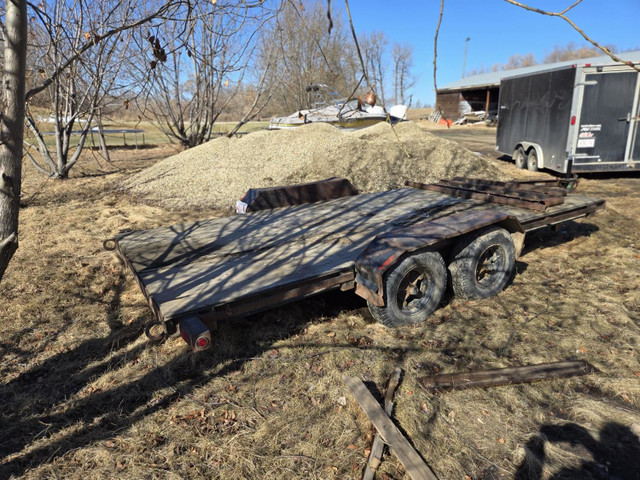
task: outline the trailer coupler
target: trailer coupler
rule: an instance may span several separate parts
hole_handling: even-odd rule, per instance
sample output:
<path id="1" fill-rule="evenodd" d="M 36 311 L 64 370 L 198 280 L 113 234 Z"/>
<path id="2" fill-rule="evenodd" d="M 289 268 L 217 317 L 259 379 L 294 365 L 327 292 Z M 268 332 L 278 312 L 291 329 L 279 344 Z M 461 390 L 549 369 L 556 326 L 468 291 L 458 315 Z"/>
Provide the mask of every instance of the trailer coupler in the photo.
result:
<path id="1" fill-rule="evenodd" d="M 195 315 L 190 315 L 190 316 L 180 319 L 179 324 L 180 335 L 191 348 L 194 352 L 206 350 L 211 346 L 211 333 L 207 326 Z"/>

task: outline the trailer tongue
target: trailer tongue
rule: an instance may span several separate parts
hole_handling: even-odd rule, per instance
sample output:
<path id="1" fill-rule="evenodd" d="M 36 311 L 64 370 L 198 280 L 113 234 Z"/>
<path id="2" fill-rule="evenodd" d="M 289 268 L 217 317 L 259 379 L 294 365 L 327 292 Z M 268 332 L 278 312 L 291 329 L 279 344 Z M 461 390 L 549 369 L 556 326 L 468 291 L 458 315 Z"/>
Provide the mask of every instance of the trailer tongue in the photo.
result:
<path id="1" fill-rule="evenodd" d="M 160 339 L 179 330 L 186 342 L 195 350 L 204 350 L 211 345 L 210 328 L 218 321 L 248 315 L 332 289 L 353 290 L 367 300 L 373 317 L 385 324 L 392 326 L 421 322 L 438 307 L 450 274 L 455 294 L 468 298 L 482 298 L 493 295 L 508 285 L 514 273 L 514 262 L 521 249 L 526 232 L 592 214 L 604 205 L 604 201 L 574 194 L 566 195 L 576 184 L 571 182 L 493 182 L 459 178 L 434 184 L 407 183 L 409 188 L 360 195 L 341 178 L 297 186 L 255 190 L 244 199 L 263 199 L 240 209 L 252 213 L 142 231 L 121 233 L 115 237 L 115 248 L 137 281 L 155 316 L 145 329 L 149 339 Z"/>

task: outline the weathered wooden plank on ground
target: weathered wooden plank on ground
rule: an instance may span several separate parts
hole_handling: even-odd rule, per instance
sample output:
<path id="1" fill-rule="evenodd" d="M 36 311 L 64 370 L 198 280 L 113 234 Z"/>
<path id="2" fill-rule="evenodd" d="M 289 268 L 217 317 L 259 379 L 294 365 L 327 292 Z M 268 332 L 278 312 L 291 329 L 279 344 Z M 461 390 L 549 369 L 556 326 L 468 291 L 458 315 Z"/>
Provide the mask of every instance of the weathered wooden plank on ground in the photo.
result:
<path id="1" fill-rule="evenodd" d="M 398 458 L 407 472 L 413 480 L 437 480 L 436 476 L 422 458 L 387 415 L 360 379 L 355 377 L 345 377 L 344 381 L 355 398 L 367 416 L 372 422 L 379 433 L 391 450 Z"/>
<path id="2" fill-rule="evenodd" d="M 384 442 L 379 434 L 376 433 L 372 445 L 371 450 L 363 476 L 362 480 L 373 480 L 381 459 L 384 448 Z M 384 411 L 390 418 L 394 409 L 393 397 L 399 384 L 402 371 L 401 367 L 396 367 L 389 379 L 384 400 Z"/>
<path id="3" fill-rule="evenodd" d="M 492 387 L 533 382 L 561 378 L 584 375 L 597 371 L 587 361 L 562 361 L 542 364 L 471 372 L 466 372 L 451 374 L 441 374 L 419 378 L 418 382 L 430 391 L 453 389 L 461 389 L 477 387 Z"/>

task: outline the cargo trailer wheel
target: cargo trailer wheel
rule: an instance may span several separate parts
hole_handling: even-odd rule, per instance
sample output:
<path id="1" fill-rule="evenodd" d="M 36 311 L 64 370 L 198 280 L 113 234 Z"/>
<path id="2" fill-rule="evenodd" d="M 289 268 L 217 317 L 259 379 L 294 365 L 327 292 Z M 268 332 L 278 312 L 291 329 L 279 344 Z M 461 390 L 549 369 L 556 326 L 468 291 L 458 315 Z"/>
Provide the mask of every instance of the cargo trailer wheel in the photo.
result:
<path id="1" fill-rule="evenodd" d="M 516 168 L 520 169 L 524 169 L 525 168 L 527 163 L 526 160 L 527 158 L 523 147 L 519 146 L 514 152 L 512 156 L 513 160 L 514 158 Z"/>
<path id="2" fill-rule="evenodd" d="M 385 277 L 385 306 L 378 307 L 369 302 L 368 305 L 372 315 L 377 321 L 389 327 L 395 327 L 420 323 L 425 320 L 438 306 L 446 289 L 447 275 L 446 266 L 442 257 L 438 252 L 431 251 L 412 255 L 406 258 L 394 267 Z"/>
<path id="3" fill-rule="evenodd" d="M 527 158 L 527 167 L 529 171 L 536 172 L 539 170 L 538 167 L 538 157 L 537 152 L 535 148 L 531 148 L 526 158 Z"/>
<path id="4" fill-rule="evenodd" d="M 460 242 L 454 249 L 451 262 L 449 268 L 453 290 L 456 296 L 466 299 L 479 299 L 486 298 L 496 295 L 512 280 L 515 270 L 515 249 L 512 237 L 504 228 L 494 227 L 480 231 L 475 235 Z"/>

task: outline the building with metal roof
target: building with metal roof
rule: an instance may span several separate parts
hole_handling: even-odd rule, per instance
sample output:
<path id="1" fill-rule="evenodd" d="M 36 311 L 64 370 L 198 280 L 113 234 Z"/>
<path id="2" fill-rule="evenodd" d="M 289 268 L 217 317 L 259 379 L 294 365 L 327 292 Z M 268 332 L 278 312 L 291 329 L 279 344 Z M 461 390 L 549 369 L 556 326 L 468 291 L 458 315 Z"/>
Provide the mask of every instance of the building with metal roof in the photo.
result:
<path id="1" fill-rule="evenodd" d="M 585 66 L 583 65 L 602 66 L 617 64 L 609 55 L 599 56 L 530 66 L 515 69 L 498 71 L 469 76 L 453 82 L 437 89 L 436 96 L 436 108 L 447 118 L 456 119 L 465 114 L 474 111 L 485 111 L 491 115 L 497 113 L 497 109 L 501 79 L 541 72 L 576 65 Z M 622 59 L 636 63 L 640 63 L 640 50 L 616 54 Z"/>

